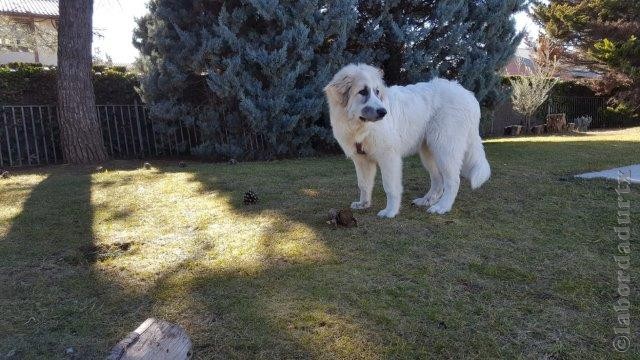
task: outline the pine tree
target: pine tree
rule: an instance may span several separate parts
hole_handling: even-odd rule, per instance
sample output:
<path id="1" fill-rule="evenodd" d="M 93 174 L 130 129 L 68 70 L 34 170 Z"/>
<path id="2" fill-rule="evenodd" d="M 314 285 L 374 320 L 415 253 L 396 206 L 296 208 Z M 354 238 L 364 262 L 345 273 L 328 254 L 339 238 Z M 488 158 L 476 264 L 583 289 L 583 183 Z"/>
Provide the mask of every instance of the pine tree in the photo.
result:
<path id="1" fill-rule="evenodd" d="M 328 124 L 322 89 L 334 72 L 349 62 L 358 61 L 382 66 L 388 84 L 399 84 L 428 80 L 435 76 L 457 79 L 466 87 L 474 91 L 484 106 L 492 106 L 502 97 L 500 77 L 496 72 L 506 64 L 523 35 L 515 32 L 511 15 L 522 9 L 526 0 L 444 0 L 303 0 L 247 0 L 235 1 L 213 0 L 152 0 L 149 5 L 150 14 L 141 19 L 133 43 L 142 51 L 146 75 L 141 87 L 154 117 L 165 120 L 165 129 L 169 130 L 179 122 L 189 125 L 195 122 L 201 130 L 204 143 L 194 151 L 222 158 L 266 158 L 310 155 L 319 148 L 333 143 Z"/>
<path id="2" fill-rule="evenodd" d="M 60 13 L 58 51 L 59 59 L 58 82 L 58 106 L 62 153 L 66 162 L 77 164 L 102 162 L 107 159 L 107 154 L 104 144 L 100 126 L 95 108 L 95 96 L 92 82 L 91 57 L 93 0 L 61 0 L 59 4 Z"/>
<path id="3" fill-rule="evenodd" d="M 536 5 L 534 16 L 551 38 L 564 62 L 571 65 L 586 66 L 604 75 L 601 79 L 593 84 L 600 93 L 613 93 L 623 107 L 625 102 L 639 113 L 640 96 L 640 2 L 633 0 L 606 1 L 598 0 L 576 1 L 554 0 Z"/>
<path id="4" fill-rule="evenodd" d="M 148 73 L 142 84 L 145 96 L 151 106 L 153 116 L 166 120 L 167 126 L 178 119 L 188 124 L 196 121 L 206 142 L 195 150 L 200 153 L 220 157 L 261 159 L 288 156 L 303 156 L 313 154 L 317 145 L 331 142 L 330 133 L 325 125 L 324 102 L 321 90 L 335 71 L 346 62 L 344 49 L 351 24 L 355 24 L 353 6 L 349 1 L 274 1 L 268 0 L 226 1 L 198 0 L 187 2 L 176 0 L 154 0 L 150 2 L 150 15 L 140 20 L 134 42 L 144 55 Z"/>
<path id="5" fill-rule="evenodd" d="M 523 35 L 515 30 L 512 15 L 524 9 L 528 0 L 477 0 L 473 1 L 457 0 L 438 1 L 434 0 L 358 0 L 358 26 L 350 38 L 348 49 L 358 60 L 378 64 L 383 68 L 387 82 L 394 84 L 403 84 L 427 80 L 435 76 L 456 79 L 464 86 L 473 91 L 484 106 L 492 106 L 502 98 L 501 78 L 497 72 L 503 68 L 513 54 Z"/>

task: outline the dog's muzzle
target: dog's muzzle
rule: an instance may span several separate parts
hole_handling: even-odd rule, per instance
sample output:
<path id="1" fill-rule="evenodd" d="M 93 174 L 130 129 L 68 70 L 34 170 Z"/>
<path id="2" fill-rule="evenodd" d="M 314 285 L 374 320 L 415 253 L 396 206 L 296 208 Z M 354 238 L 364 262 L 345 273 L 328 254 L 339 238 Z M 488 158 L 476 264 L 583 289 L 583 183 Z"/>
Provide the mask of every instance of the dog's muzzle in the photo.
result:
<path id="1" fill-rule="evenodd" d="M 374 122 L 380 120 L 386 116 L 387 112 L 387 110 L 383 108 L 374 109 L 374 108 L 370 106 L 367 106 L 362 109 L 362 114 L 359 118 L 363 121 L 370 121 Z"/>

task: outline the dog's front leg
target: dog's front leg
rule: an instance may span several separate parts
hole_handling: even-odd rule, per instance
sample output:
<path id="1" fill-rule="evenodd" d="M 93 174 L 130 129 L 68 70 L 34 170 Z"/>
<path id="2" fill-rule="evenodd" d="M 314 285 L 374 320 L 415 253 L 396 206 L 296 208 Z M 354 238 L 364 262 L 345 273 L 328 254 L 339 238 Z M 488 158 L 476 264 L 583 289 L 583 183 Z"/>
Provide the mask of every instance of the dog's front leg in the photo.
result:
<path id="1" fill-rule="evenodd" d="M 393 155 L 395 156 L 387 156 L 379 161 L 383 181 L 383 185 L 387 198 L 387 205 L 385 209 L 381 210 L 377 215 L 381 217 L 392 218 L 398 214 L 400 208 L 402 191 L 402 157 Z"/>
<path id="2" fill-rule="evenodd" d="M 350 208 L 357 209 L 365 209 L 371 206 L 372 191 L 374 184 L 376 172 L 376 163 L 364 156 L 358 155 L 354 155 L 353 160 L 356 170 L 358 185 L 360 192 L 360 200 L 352 203 Z"/>

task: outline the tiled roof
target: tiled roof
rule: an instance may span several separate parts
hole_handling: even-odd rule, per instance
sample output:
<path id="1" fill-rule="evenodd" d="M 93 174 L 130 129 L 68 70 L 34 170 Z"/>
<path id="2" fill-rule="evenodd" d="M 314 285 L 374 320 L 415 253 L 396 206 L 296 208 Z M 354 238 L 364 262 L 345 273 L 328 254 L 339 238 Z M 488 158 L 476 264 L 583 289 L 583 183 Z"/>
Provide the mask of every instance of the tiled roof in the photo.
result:
<path id="1" fill-rule="evenodd" d="M 0 13 L 16 14 L 23 15 L 49 16 L 56 17 L 59 15 L 58 8 L 58 0 L 0 0 Z"/>

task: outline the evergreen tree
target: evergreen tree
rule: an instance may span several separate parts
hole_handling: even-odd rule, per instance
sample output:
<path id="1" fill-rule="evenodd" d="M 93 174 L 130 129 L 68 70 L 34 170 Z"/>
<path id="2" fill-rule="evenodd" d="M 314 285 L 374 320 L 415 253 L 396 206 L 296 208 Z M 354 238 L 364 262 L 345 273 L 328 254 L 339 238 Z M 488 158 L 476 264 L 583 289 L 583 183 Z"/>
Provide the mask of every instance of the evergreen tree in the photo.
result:
<path id="1" fill-rule="evenodd" d="M 435 76 L 456 79 L 464 86 L 473 91 L 484 106 L 492 106 L 503 97 L 500 77 L 498 73 L 511 58 L 523 35 L 516 32 L 512 15 L 525 8 L 528 0 L 386 0 L 358 0 L 358 25 L 349 40 L 348 50 L 359 60 L 380 65 L 384 69 L 387 82 L 394 84 L 403 84 L 427 80 Z"/>
<path id="2" fill-rule="evenodd" d="M 107 155 L 95 107 L 95 97 L 92 79 L 91 60 L 93 0 L 61 0 L 59 4 L 60 19 L 59 26 L 58 56 L 59 60 L 58 79 L 58 109 L 62 151 L 65 162 L 74 164 L 97 163 L 107 160 Z"/>
<path id="3" fill-rule="evenodd" d="M 133 42 L 141 51 L 146 75 L 142 82 L 142 90 L 154 116 L 165 121 L 168 131 L 179 122 L 189 125 L 195 122 L 202 131 L 203 144 L 195 151 L 219 157 L 267 158 L 310 155 L 320 147 L 334 143 L 328 128 L 322 88 L 340 67 L 352 61 L 360 61 L 383 67 L 390 85 L 429 80 L 435 76 L 457 79 L 466 87 L 474 91 L 484 106 L 491 106 L 501 98 L 500 76 L 496 72 L 506 64 L 523 35 L 515 32 L 512 14 L 522 9 L 526 0 L 384 0 L 247 0 L 235 1 L 213 0 L 150 0 L 150 14 L 140 20 Z"/>
<path id="4" fill-rule="evenodd" d="M 615 94 L 623 107 L 625 102 L 637 112 L 640 106 L 640 2 L 633 0 L 623 0 L 611 1 L 595 0 L 581 1 L 553 0 L 537 5 L 534 12 L 535 18 L 544 28 L 547 34 L 553 41 L 557 52 L 564 62 L 573 65 L 586 66 L 604 75 L 602 79 L 594 84 L 599 92 Z"/>
<path id="5" fill-rule="evenodd" d="M 152 114 L 170 124 L 178 119 L 188 124 L 197 121 L 205 141 L 196 152 L 222 157 L 243 157 L 260 159 L 287 156 L 303 156 L 312 154 L 316 145 L 331 142 L 331 136 L 324 122 L 324 101 L 321 90 L 336 70 L 347 62 L 344 51 L 350 26 L 355 23 L 353 5 L 349 1 L 331 0 L 280 1 L 270 0 L 223 1 L 197 0 L 186 2 L 177 0 L 152 0 L 149 5 L 150 14 L 141 20 L 133 42 L 143 53 L 148 73 L 142 84 L 144 94 L 151 106 Z"/>

